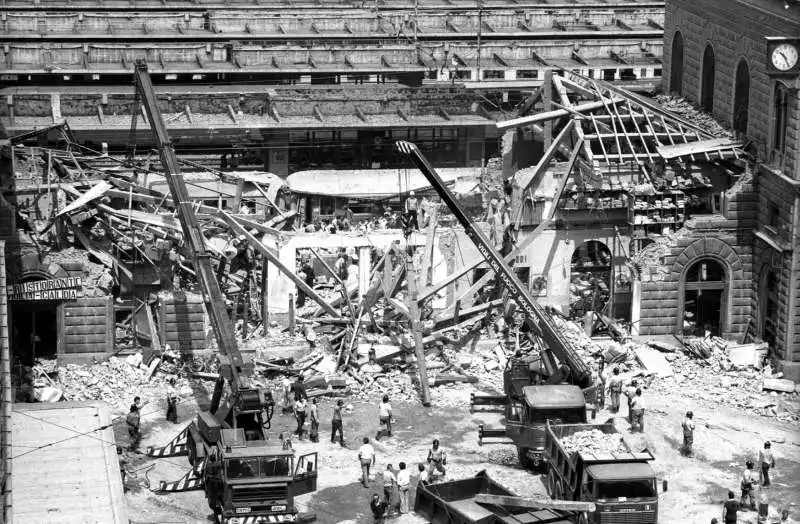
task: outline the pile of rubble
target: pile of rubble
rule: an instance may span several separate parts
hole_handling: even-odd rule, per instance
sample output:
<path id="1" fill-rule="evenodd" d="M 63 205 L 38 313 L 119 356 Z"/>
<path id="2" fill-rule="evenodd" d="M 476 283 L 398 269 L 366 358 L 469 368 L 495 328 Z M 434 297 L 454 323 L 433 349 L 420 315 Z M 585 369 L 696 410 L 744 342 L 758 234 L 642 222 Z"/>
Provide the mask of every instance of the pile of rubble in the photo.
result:
<path id="1" fill-rule="evenodd" d="M 626 453 L 629 451 L 619 434 L 607 434 L 597 429 L 583 431 L 579 431 L 571 435 L 564 437 L 560 440 L 566 452 L 569 454 L 577 453 L 591 455 L 605 455 Z"/>
<path id="2" fill-rule="evenodd" d="M 669 94 L 656 95 L 655 100 L 667 110 L 700 127 L 707 132 L 719 138 L 731 138 L 731 132 L 723 127 L 715 120 L 713 116 L 701 111 L 682 97 Z"/>
<path id="3" fill-rule="evenodd" d="M 163 363 L 156 374 L 154 366 L 142 365 L 141 354 L 136 354 L 126 358 L 112 357 L 106 361 L 89 365 L 68 364 L 58 367 L 55 360 L 41 360 L 33 369 L 36 379 L 33 386 L 39 390 L 56 390 L 60 393 L 54 395 L 48 391 L 47 400 L 53 402 L 60 400 L 77 401 L 101 400 L 120 410 L 126 410 L 135 396 L 140 396 L 145 402 L 149 400 L 163 398 L 170 378 L 176 378 L 176 388 L 182 396 L 191 395 L 193 391 L 187 379 L 181 377 L 177 363 Z"/>

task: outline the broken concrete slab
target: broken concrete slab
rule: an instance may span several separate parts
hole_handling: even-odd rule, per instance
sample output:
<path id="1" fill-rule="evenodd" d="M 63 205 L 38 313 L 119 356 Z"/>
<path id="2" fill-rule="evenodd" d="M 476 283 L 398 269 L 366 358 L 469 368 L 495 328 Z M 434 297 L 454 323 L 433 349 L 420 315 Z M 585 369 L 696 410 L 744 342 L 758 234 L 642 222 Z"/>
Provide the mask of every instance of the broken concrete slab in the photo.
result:
<path id="1" fill-rule="evenodd" d="M 637 359 L 642 366 L 649 371 L 662 378 L 673 376 L 674 373 L 672 367 L 661 352 L 646 346 L 639 346 L 634 349 Z"/>
<path id="2" fill-rule="evenodd" d="M 760 344 L 728 345 L 727 350 L 729 360 L 737 367 L 755 367 L 760 368 L 762 353 L 767 351 L 768 346 L 765 342 Z"/>
<path id="3" fill-rule="evenodd" d="M 793 381 L 786 379 L 766 378 L 763 380 L 762 389 L 764 390 L 791 393 L 795 391 L 795 384 Z"/>

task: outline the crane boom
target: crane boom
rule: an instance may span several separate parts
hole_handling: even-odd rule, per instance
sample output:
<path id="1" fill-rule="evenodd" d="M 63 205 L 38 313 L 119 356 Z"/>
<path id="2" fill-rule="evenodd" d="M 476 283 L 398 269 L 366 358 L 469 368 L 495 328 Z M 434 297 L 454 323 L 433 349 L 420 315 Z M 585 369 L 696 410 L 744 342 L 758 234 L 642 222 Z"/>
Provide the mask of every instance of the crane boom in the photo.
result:
<path id="1" fill-rule="evenodd" d="M 156 99 L 154 89 L 145 60 L 136 60 L 134 76 L 135 84 L 155 138 L 166 180 L 168 184 L 185 240 L 190 248 L 197 279 L 201 287 L 204 299 L 219 349 L 223 373 L 235 395 L 241 384 L 241 376 L 243 369 L 243 361 L 236 342 L 234 328 L 225 306 L 225 300 L 211 264 L 211 257 L 207 249 L 177 158 Z M 212 399 L 211 413 L 216 412 L 221 396 L 222 384 L 218 383 Z"/>
<path id="2" fill-rule="evenodd" d="M 432 166 L 413 143 L 398 140 L 396 146 L 399 151 L 410 158 L 430 183 L 463 227 L 467 235 L 496 274 L 508 293 L 525 312 L 526 321 L 541 337 L 555 355 L 570 368 L 575 383 L 588 385 L 592 379 L 589 369 L 554 323 L 550 315 L 531 297 L 513 270 L 493 247 L 482 231 L 476 227 L 466 215 L 444 182 Z"/>

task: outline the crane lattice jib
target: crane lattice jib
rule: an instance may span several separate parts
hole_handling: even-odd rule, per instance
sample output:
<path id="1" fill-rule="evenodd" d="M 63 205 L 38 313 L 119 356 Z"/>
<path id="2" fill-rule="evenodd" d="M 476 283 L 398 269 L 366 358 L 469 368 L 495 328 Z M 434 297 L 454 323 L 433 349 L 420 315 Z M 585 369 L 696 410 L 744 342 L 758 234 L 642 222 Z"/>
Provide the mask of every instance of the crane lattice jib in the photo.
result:
<path id="1" fill-rule="evenodd" d="M 240 374 L 243 370 L 243 361 L 237 346 L 233 324 L 227 312 L 225 300 L 215 275 L 202 233 L 183 176 L 156 99 L 155 91 L 144 60 L 137 60 L 135 68 L 135 83 L 157 144 L 163 169 L 182 229 L 185 241 L 190 247 L 197 278 L 203 293 L 205 305 L 210 318 L 217 342 L 224 371 L 234 393 L 239 390 L 240 382 Z M 213 413 L 216 406 L 212 406 Z"/>
<path id="2" fill-rule="evenodd" d="M 573 375 L 575 383 L 588 385 L 592 379 L 588 368 L 569 342 L 562 334 L 551 317 L 527 292 L 524 286 L 515 273 L 498 252 L 493 248 L 483 232 L 478 229 L 466 215 L 439 175 L 419 150 L 415 144 L 398 140 L 396 147 L 403 154 L 409 157 L 426 178 L 463 227 L 466 233 L 495 273 L 510 296 L 525 312 L 526 320 L 559 359 L 569 367 Z"/>

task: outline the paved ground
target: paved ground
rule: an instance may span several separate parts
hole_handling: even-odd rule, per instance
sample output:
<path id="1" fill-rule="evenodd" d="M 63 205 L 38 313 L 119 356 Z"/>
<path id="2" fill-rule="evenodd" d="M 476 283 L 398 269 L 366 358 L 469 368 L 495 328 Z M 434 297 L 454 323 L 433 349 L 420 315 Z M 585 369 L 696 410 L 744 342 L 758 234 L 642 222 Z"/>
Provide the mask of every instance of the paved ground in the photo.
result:
<path id="1" fill-rule="evenodd" d="M 664 524 L 708 524 L 712 517 L 721 517 L 721 505 L 730 488 L 738 492 L 739 477 L 746 456 L 754 455 L 765 440 L 772 440 L 777 464 L 768 494 L 771 508 L 789 507 L 795 522 L 800 520 L 800 434 L 798 428 L 766 418 L 746 419 L 734 411 L 711 404 L 696 404 L 677 393 L 667 399 L 645 393 L 651 407 L 646 417 L 646 435 L 632 435 L 633 443 L 648 446 L 656 457 L 654 467 L 660 479 L 668 479 L 668 491 L 660 495 L 659 523 Z M 468 413 L 469 385 L 456 389 L 435 390 L 433 407 L 427 409 L 417 405 L 395 405 L 397 423 L 394 437 L 377 443 L 378 459 L 376 471 L 384 470 L 388 462 L 396 466 L 402 460 L 408 463 L 422 461 L 433 438 L 440 438 L 449 453 L 449 478 L 464 478 L 486 468 L 493 477 L 520 495 L 546 494 L 540 477 L 518 468 L 515 450 L 509 446 L 477 446 L 477 423 L 498 422 L 498 415 L 491 413 Z M 295 447 L 299 452 L 320 451 L 320 478 L 317 493 L 299 497 L 299 507 L 317 512 L 319 523 L 368 523 L 368 501 L 372 493 L 380 490 L 379 482 L 374 482 L 374 488 L 366 489 L 358 483 L 360 468 L 356 458 L 356 450 L 363 436 L 374 437 L 377 426 L 377 406 L 353 401 L 354 412 L 344 421 L 348 449 L 330 444 L 328 424 L 323 424 L 320 443 L 298 442 Z M 143 486 L 143 469 L 130 482 L 127 497 L 128 512 L 133 522 L 183 523 L 210 522 L 210 513 L 201 492 L 161 495 L 152 494 Z M 178 479 L 189 465 L 183 457 L 154 461 L 137 457 L 131 460 L 130 469 L 147 468 L 150 481 Z M 165 422 L 159 406 L 145 408 L 145 412 L 156 410 L 144 418 L 145 445 L 166 443 L 181 428 Z M 695 411 L 697 424 L 695 458 L 680 456 L 681 435 L 680 423 L 687 408 Z M 291 417 L 276 415 L 273 425 L 273 432 L 290 432 L 295 423 Z M 192 402 L 179 406 L 180 420 L 188 422 L 194 408 Z M 322 421 L 330 418 L 332 400 L 323 400 L 321 404 Z M 394 520 L 400 524 L 425 521 L 412 515 Z M 740 513 L 740 522 L 755 522 L 755 512 Z M 596 420 L 603 421 L 612 415 L 601 411 Z M 128 441 L 119 427 L 116 435 L 121 442 Z M 617 426 L 626 429 L 628 425 L 621 416 Z"/>

